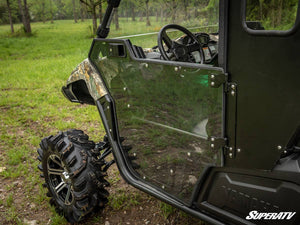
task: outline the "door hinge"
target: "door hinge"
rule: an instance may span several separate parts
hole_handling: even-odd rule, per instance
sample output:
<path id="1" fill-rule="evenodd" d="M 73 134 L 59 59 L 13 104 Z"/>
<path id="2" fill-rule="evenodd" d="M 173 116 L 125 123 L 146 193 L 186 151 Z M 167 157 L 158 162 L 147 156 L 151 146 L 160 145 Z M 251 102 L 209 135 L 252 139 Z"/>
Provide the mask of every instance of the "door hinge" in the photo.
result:
<path id="1" fill-rule="evenodd" d="M 224 154 L 230 158 L 232 159 L 236 157 L 237 154 L 241 152 L 241 149 L 239 148 L 237 148 L 229 146 L 225 146 L 224 149 Z"/>
<path id="2" fill-rule="evenodd" d="M 209 138 L 210 143 L 210 147 L 213 151 L 214 150 L 222 148 L 224 151 L 224 155 L 227 155 L 232 159 L 236 157 L 236 153 L 238 153 L 242 151 L 238 148 L 239 149 L 236 149 L 233 147 L 228 146 L 228 139 L 226 138 L 216 137 L 212 136 L 210 137 Z"/>
<path id="3" fill-rule="evenodd" d="M 211 74 L 209 77 L 209 79 L 210 87 L 214 88 L 218 88 L 223 84 L 227 82 L 227 74 L 221 73 L 222 74 L 214 73 L 216 74 Z"/>
<path id="4" fill-rule="evenodd" d="M 227 144 L 227 138 L 217 137 L 212 136 L 210 137 L 209 138 L 210 144 L 210 148 L 213 149 L 219 149 L 225 147 Z"/>
<path id="5" fill-rule="evenodd" d="M 233 82 L 227 82 L 225 86 L 225 92 L 229 94 L 234 97 L 237 95 L 237 84 Z"/>

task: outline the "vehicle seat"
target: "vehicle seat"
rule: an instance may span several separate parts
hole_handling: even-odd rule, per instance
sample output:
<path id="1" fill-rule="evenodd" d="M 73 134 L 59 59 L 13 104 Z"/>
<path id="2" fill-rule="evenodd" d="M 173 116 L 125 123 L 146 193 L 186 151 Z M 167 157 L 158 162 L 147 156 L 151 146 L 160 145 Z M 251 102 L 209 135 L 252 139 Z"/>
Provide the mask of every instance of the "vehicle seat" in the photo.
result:
<path id="1" fill-rule="evenodd" d="M 146 58 L 146 56 L 143 50 L 140 46 L 133 45 L 132 47 L 133 47 L 134 54 L 135 54 L 137 58 Z"/>
<path id="2" fill-rule="evenodd" d="M 133 46 L 132 45 L 133 49 L 133 50 L 137 58 L 141 58 L 156 59 L 161 59 L 161 54 L 158 52 L 147 52 L 145 53 L 142 47 L 134 45 Z"/>
<path id="3" fill-rule="evenodd" d="M 143 59 L 143 58 L 154 59 L 161 59 L 161 54 L 158 52 L 147 52 L 146 50 L 146 54 L 144 51 L 142 47 L 134 45 L 129 41 L 130 44 L 132 48 L 133 52 L 135 56 L 135 57 Z"/>
<path id="4" fill-rule="evenodd" d="M 146 52 L 145 55 L 146 53 L 146 58 L 153 59 L 162 59 L 161 54 L 158 52 Z"/>

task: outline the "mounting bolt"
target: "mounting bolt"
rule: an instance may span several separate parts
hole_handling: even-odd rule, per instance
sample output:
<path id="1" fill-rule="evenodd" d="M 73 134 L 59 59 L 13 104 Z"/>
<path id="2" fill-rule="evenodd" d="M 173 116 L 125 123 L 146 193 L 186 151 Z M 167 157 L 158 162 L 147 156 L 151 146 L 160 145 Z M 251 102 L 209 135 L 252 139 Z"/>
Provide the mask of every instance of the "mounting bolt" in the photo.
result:
<path id="1" fill-rule="evenodd" d="M 231 95 L 234 96 L 235 96 L 235 91 L 231 91 Z"/>
<path id="2" fill-rule="evenodd" d="M 211 86 L 215 86 L 215 82 L 211 82 Z"/>
<path id="3" fill-rule="evenodd" d="M 284 150 L 284 154 L 288 153 L 286 152 L 288 151 Z"/>
<path id="4" fill-rule="evenodd" d="M 215 77 L 216 76 L 212 74 L 211 77 L 211 79 L 214 79 Z"/>
<path id="5" fill-rule="evenodd" d="M 135 153 L 133 153 L 133 156 L 136 157 L 138 155 Z"/>
<path id="6" fill-rule="evenodd" d="M 187 154 L 190 158 L 191 154 L 189 151 Z"/>
<path id="7" fill-rule="evenodd" d="M 231 147 L 228 149 L 231 151 L 234 149 Z"/>
<path id="8" fill-rule="evenodd" d="M 162 189 L 165 189 L 165 187 L 166 186 L 162 185 Z"/>
<path id="9" fill-rule="evenodd" d="M 148 63 L 146 63 L 145 66 L 147 69 L 149 67 Z"/>
<path id="10" fill-rule="evenodd" d="M 171 169 L 170 172 L 172 174 L 175 172 Z"/>
<path id="11" fill-rule="evenodd" d="M 146 178 L 144 175 L 143 177 L 144 181 Z"/>
<path id="12" fill-rule="evenodd" d="M 235 90 L 236 87 L 233 83 L 231 86 L 231 89 Z"/>
<path id="13" fill-rule="evenodd" d="M 231 153 L 229 153 L 229 157 L 232 158 L 233 156 L 233 154 Z"/>
<path id="14" fill-rule="evenodd" d="M 214 148 L 214 144 L 211 144 L 211 148 Z"/>
<path id="15" fill-rule="evenodd" d="M 278 145 L 280 146 L 277 146 L 277 149 L 280 150 L 282 149 L 282 146 Z"/>
<path id="16" fill-rule="evenodd" d="M 176 67 L 173 69 L 177 72 L 179 69 L 180 68 Z"/>
<path id="17" fill-rule="evenodd" d="M 112 52 L 113 50 L 111 47 L 109 51 Z"/>
<path id="18" fill-rule="evenodd" d="M 110 132 L 112 132 L 112 129 L 109 129 Z"/>
<path id="19" fill-rule="evenodd" d="M 241 149 L 238 148 L 237 151 L 239 154 L 241 151 Z"/>
<path id="20" fill-rule="evenodd" d="M 130 104 L 128 104 L 127 107 L 130 108 Z"/>
<path id="21" fill-rule="evenodd" d="M 213 142 L 216 140 L 212 137 L 211 140 Z"/>
<path id="22" fill-rule="evenodd" d="M 123 90 L 126 91 L 127 89 L 127 87 L 124 87 Z"/>
<path id="23" fill-rule="evenodd" d="M 107 105 L 107 109 L 110 109 L 109 105 L 108 107 Z"/>

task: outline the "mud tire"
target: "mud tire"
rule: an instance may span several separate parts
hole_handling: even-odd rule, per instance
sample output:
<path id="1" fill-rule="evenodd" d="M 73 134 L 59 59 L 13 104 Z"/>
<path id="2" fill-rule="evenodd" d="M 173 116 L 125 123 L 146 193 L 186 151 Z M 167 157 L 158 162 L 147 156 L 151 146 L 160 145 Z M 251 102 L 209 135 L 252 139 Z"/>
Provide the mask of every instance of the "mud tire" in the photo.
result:
<path id="1" fill-rule="evenodd" d="M 68 222 L 75 223 L 85 219 L 104 207 L 108 200 L 109 192 L 104 188 L 110 185 L 104 178 L 108 175 L 102 170 L 105 165 L 103 160 L 99 160 L 97 155 L 94 154 L 95 143 L 89 140 L 89 137 L 80 130 L 69 130 L 65 132 L 61 132 L 55 136 L 50 136 L 43 139 L 40 144 L 40 148 L 37 150 L 38 154 L 38 158 L 41 163 L 38 167 L 42 172 L 41 177 L 44 177 L 45 182 L 44 187 L 47 187 L 48 191 L 47 196 L 50 197 L 50 204 L 54 206 L 57 212 L 65 217 Z"/>

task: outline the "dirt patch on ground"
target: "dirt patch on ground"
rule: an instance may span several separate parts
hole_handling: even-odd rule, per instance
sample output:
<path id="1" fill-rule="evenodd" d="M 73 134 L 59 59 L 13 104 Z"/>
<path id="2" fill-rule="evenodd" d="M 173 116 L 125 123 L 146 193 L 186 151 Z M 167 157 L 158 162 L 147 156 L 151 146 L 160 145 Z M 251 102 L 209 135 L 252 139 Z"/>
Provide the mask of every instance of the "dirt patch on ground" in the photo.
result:
<path id="1" fill-rule="evenodd" d="M 116 167 L 114 165 L 109 172 L 109 179 L 112 184 L 109 188 L 110 196 L 110 200 L 105 209 L 87 220 L 79 224 L 96 225 L 142 225 L 146 224 L 153 225 L 165 225 L 169 224 L 174 225 L 192 224 L 199 225 L 204 223 L 183 213 L 176 209 L 170 207 L 168 210 L 164 210 L 165 205 L 158 200 L 128 185 L 120 176 Z M 60 218 L 60 222 L 55 221 L 54 217 L 55 213 L 51 209 L 46 199 L 38 203 L 37 195 L 41 194 L 37 184 L 31 191 L 30 194 L 26 191 L 31 184 L 25 179 L 21 177 L 14 179 L 6 179 L 0 176 L 0 212 L 2 216 L 0 218 L 0 224 L 60 224 L 69 224 L 64 220 Z M 41 178 L 41 183 L 43 182 Z"/>
<path id="2" fill-rule="evenodd" d="M 49 218 L 50 217 L 48 208 L 42 201 L 40 204 L 33 200 L 34 196 L 38 196 L 38 187 L 33 187 L 29 196 L 25 186 L 28 185 L 23 177 L 21 177 L 14 179 L 7 179 L 0 177 L 1 188 L 0 189 L 0 211 L 2 216 L 0 218 L 0 224 L 24 224 L 24 221 L 31 221 L 35 220 L 40 222 L 40 224 L 46 224 L 44 219 Z"/>
<path id="3" fill-rule="evenodd" d="M 56 132 L 52 126 L 47 127 L 47 124 L 53 122 L 53 117 L 44 116 L 42 121 L 34 121 L 29 118 L 16 117 L 20 120 L 20 124 L 12 125 L 7 125 L 4 120 L 0 121 L 2 140 L 0 143 L 0 166 L 2 170 L 0 174 L 0 224 L 27 224 L 34 225 L 38 224 L 47 225 L 58 225 L 68 224 L 66 220 L 57 215 L 48 202 L 50 198 L 46 197 L 47 190 L 41 186 L 44 182 L 43 178 L 39 178 L 40 173 L 37 168 L 38 163 L 36 150 L 38 146 L 35 139 L 39 140 L 47 134 L 55 134 Z M 109 202 L 104 210 L 80 224 L 95 225 L 93 224 L 110 225 L 140 225 L 144 224 L 155 225 L 165 225 L 169 224 L 173 225 L 204 224 L 198 220 L 187 215 L 134 188 L 126 183 L 120 176 L 116 165 L 113 165 L 108 172 L 108 179 L 112 186 L 107 189 L 110 193 Z M 95 128 L 97 134 L 104 132 L 92 121 L 84 124 L 81 128 L 86 131 L 91 127 Z M 8 106 L 0 108 L 1 113 L 6 113 L 12 108 Z"/>

